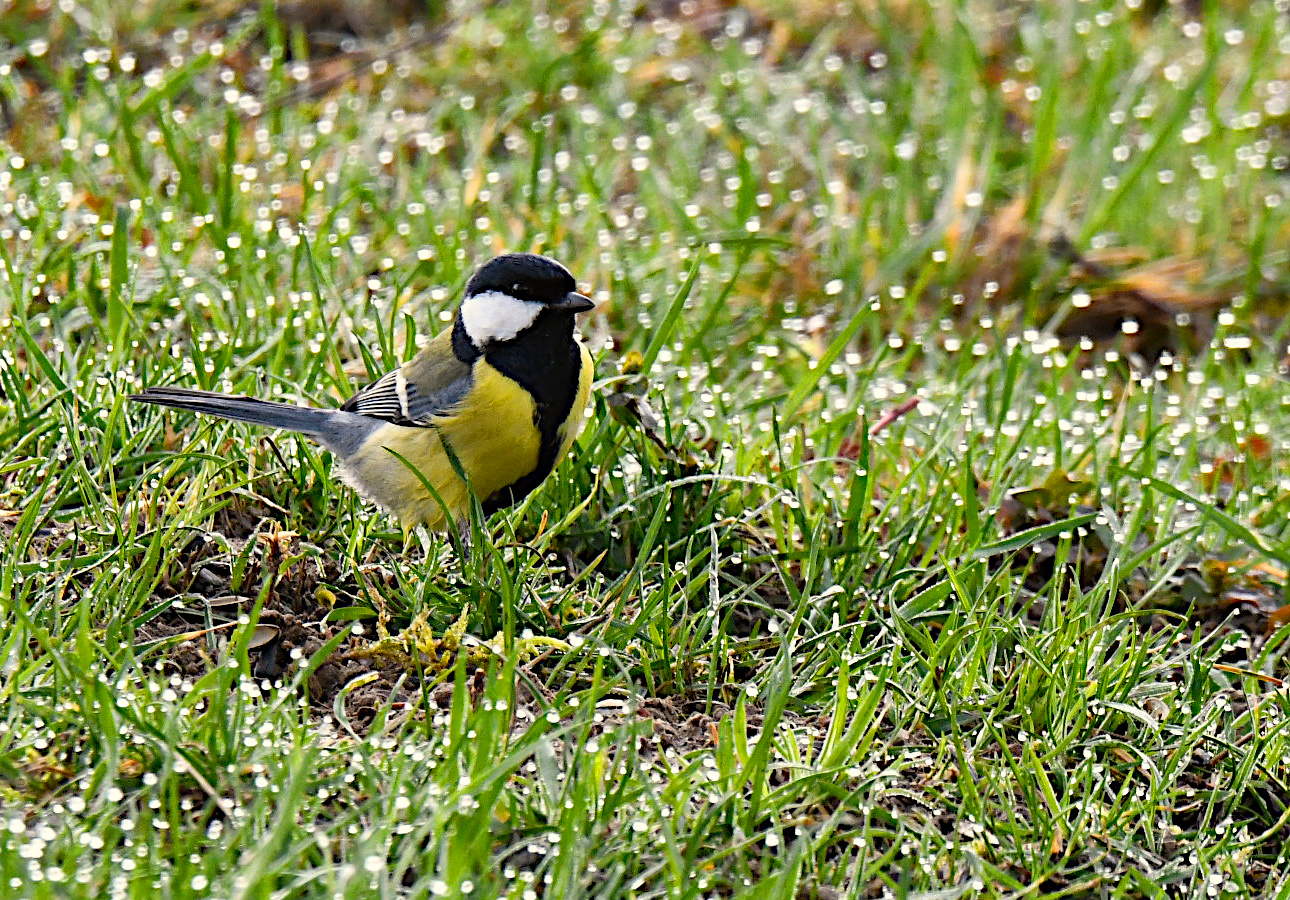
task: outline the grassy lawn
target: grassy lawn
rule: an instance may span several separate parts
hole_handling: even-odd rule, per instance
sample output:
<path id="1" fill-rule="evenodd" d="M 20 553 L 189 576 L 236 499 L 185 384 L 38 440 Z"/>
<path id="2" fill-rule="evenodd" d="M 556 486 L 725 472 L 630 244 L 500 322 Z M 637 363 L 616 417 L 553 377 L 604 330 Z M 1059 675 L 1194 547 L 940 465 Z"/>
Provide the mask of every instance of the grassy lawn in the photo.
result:
<path id="1" fill-rule="evenodd" d="M 1290 18 L 1284 2 L 805 2 L 448 3 L 10 0 L 0 8 L 0 888 L 4 898 L 857 897 L 1251 897 L 1290 891 L 1290 695 L 1285 691 L 1290 551 Z M 412 539 L 334 480 L 334 459 L 306 440 L 127 402 L 142 386 L 174 384 L 331 405 L 406 357 L 444 325 L 472 268 L 500 250 L 541 250 L 563 261 L 601 305 L 582 325 L 599 369 L 591 419 L 570 460 L 521 507 L 483 521 L 467 557 L 438 535 Z"/>

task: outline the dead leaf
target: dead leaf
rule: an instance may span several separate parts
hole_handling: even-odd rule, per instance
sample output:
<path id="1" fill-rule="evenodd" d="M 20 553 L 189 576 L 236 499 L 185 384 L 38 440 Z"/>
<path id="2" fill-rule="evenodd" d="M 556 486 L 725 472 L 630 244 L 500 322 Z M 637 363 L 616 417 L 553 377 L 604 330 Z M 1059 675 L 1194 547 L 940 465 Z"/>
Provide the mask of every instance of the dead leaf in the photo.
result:
<path id="1" fill-rule="evenodd" d="M 1135 258 L 1136 252 L 1085 254 L 1078 250 L 1064 234 L 1059 234 L 1049 243 L 1052 254 L 1071 263 L 1074 282 L 1088 284 L 1082 306 L 1070 306 L 1055 330 L 1060 338 L 1086 337 L 1095 340 L 1122 339 L 1128 343 L 1128 351 L 1153 360 L 1166 350 L 1175 351 L 1185 337 L 1195 344 L 1203 343 L 1212 329 L 1212 315 L 1227 302 L 1226 294 L 1203 287 L 1207 269 L 1201 260 L 1179 257 L 1169 257 L 1144 263 L 1124 271 L 1114 271 L 1113 262 Z"/>
<path id="2" fill-rule="evenodd" d="M 1290 603 L 1280 607 L 1268 614 L 1267 631 L 1269 634 L 1279 628 L 1284 626 L 1290 622 Z"/>
<path id="3" fill-rule="evenodd" d="M 1250 677 L 1275 686 L 1280 687 L 1284 686 L 1284 680 L 1262 673 L 1224 664 L 1214 663 L 1213 668 L 1219 671 L 1244 677 Z"/>
<path id="4" fill-rule="evenodd" d="M 247 641 L 246 645 L 248 649 L 257 649 L 264 646 L 278 637 L 280 630 L 278 626 L 263 624 L 256 625 Z"/>

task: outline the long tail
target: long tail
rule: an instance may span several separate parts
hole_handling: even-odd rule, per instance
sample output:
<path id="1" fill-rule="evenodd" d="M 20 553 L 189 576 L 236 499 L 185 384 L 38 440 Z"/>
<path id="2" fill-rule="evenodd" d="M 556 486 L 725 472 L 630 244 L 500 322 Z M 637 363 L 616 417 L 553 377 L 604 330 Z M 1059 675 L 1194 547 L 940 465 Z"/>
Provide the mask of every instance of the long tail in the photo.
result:
<path id="1" fill-rule="evenodd" d="M 355 452 L 369 434 L 386 423 L 367 416 L 335 410 L 327 410 L 205 391 L 168 387 L 154 387 L 129 397 L 135 401 L 207 414 L 227 419 L 307 434 L 343 458 Z"/>

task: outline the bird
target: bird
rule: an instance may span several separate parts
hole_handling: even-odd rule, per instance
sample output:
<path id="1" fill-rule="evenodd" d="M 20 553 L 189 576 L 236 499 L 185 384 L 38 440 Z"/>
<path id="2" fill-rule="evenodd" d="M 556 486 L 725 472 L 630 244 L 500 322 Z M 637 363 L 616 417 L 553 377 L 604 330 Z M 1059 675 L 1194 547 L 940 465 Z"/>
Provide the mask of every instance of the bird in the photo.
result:
<path id="1" fill-rule="evenodd" d="M 359 390 L 338 408 L 326 409 L 179 387 L 151 387 L 130 396 L 131 400 L 305 434 L 337 457 L 342 479 L 362 496 L 398 518 L 406 534 L 419 525 L 436 532 L 454 528 L 466 539 L 473 493 L 486 515 L 516 504 L 539 486 L 569 452 L 583 425 L 593 377 L 592 356 L 575 335 L 576 315 L 592 310 L 596 303 L 578 291 L 573 275 L 555 259 L 531 253 L 506 253 L 487 261 L 472 274 L 451 323 L 408 361 Z"/>

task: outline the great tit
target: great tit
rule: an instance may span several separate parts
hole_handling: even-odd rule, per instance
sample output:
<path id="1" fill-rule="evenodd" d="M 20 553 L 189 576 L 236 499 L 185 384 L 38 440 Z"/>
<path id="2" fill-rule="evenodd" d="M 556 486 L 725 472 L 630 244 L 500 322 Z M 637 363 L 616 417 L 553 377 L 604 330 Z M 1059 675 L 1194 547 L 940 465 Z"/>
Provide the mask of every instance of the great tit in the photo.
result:
<path id="1" fill-rule="evenodd" d="M 345 482 L 396 517 L 407 529 L 421 523 L 433 531 L 460 525 L 467 519 L 473 490 L 486 514 L 515 504 L 536 488 L 569 451 L 582 426 L 592 380 L 593 363 L 587 350 L 574 336 L 575 315 L 595 308 L 592 300 L 577 292 L 574 277 L 560 263 L 537 254 L 504 254 L 485 263 L 471 277 L 452 323 L 409 361 L 358 392 L 337 409 L 320 409 L 211 392 L 159 386 L 131 396 L 133 400 L 303 433 L 337 456 Z"/>

